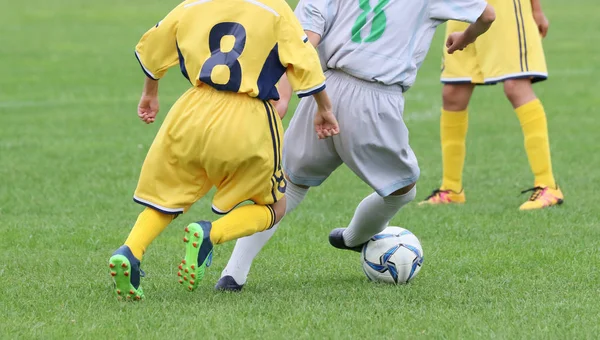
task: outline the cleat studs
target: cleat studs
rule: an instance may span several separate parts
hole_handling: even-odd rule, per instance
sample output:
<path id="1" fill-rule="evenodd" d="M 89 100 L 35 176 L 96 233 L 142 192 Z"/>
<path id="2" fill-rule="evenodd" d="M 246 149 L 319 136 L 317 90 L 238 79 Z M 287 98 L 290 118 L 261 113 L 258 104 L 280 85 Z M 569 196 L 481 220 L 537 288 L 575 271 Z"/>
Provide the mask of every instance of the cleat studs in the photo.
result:
<path id="1" fill-rule="evenodd" d="M 194 235 L 195 237 L 199 237 L 199 236 L 198 232 L 195 232 Z"/>
<path id="2" fill-rule="evenodd" d="M 121 295 L 121 291 L 119 290 L 116 291 L 118 295 Z"/>
<path id="3" fill-rule="evenodd" d="M 189 240 L 187 237 L 184 237 L 183 240 L 186 244 Z"/>
<path id="4" fill-rule="evenodd" d="M 132 289 L 131 291 L 130 289 L 129 294 L 134 295 L 135 293 Z"/>
<path id="5" fill-rule="evenodd" d="M 194 242 L 193 245 L 194 248 L 197 248 L 198 247 L 198 243 L 196 242 Z"/>
<path id="6" fill-rule="evenodd" d="M 181 284 L 183 284 L 183 280 L 181 280 L 177 281 Z"/>
<path id="7" fill-rule="evenodd" d="M 181 270 L 183 269 L 183 265 L 181 264 L 177 267 Z"/>
<path id="8" fill-rule="evenodd" d="M 135 299 L 139 301 L 140 299 L 141 301 L 141 297 L 140 296 L 136 296 Z"/>
<path id="9" fill-rule="evenodd" d="M 126 298 L 128 299 L 126 300 L 130 300 L 131 298 L 132 297 L 128 295 Z"/>
<path id="10" fill-rule="evenodd" d="M 124 262 L 121 266 L 121 267 L 126 268 L 127 268 L 127 264 L 125 263 Z"/>
<path id="11" fill-rule="evenodd" d="M 193 279 L 197 278 L 196 277 L 196 276 L 193 272 L 191 275 L 192 280 Z"/>
<path id="12" fill-rule="evenodd" d="M 110 268 L 114 268 L 115 266 L 115 264 L 111 263 L 109 265 Z"/>
<path id="13" fill-rule="evenodd" d="M 186 264 L 186 260 L 184 258 L 182 261 L 182 264 Z"/>
<path id="14" fill-rule="evenodd" d="M 188 280 L 186 275 L 185 277 L 184 275 L 184 281 L 187 281 Z"/>
<path id="15" fill-rule="evenodd" d="M 189 282 L 192 286 L 195 282 L 194 280 L 190 280 Z"/>
<path id="16" fill-rule="evenodd" d="M 114 276 L 113 277 L 117 275 L 117 274 L 118 273 L 114 272 L 109 273 L 112 275 L 110 276 Z"/>
<path id="17" fill-rule="evenodd" d="M 187 268 L 183 271 L 185 271 L 185 273 L 189 273 L 189 270 Z"/>
<path id="18" fill-rule="evenodd" d="M 194 287 L 190 286 L 187 288 L 191 291 L 194 289 L 192 288 Z"/>
<path id="19" fill-rule="evenodd" d="M 122 273 L 124 274 L 124 276 L 128 277 L 129 276 L 129 272 L 125 271 L 127 272 Z"/>
<path id="20" fill-rule="evenodd" d="M 177 274 L 178 276 L 182 276 L 181 272 L 179 270 Z"/>
<path id="21" fill-rule="evenodd" d="M 194 270 L 195 270 L 195 265 L 191 265 L 191 269 Z"/>
<path id="22" fill-rule="evenodd" d="M 184 231 L 187 232 L 189 232 L 189 228 L 187 227 L 185 227 Z"/>

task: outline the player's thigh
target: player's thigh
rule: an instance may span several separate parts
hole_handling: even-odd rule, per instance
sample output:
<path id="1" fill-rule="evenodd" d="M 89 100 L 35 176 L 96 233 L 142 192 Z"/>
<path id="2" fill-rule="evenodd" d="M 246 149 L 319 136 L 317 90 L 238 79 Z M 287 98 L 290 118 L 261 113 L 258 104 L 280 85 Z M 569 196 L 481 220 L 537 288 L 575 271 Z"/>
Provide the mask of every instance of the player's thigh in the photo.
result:
<path id="1" fill-rule="evenodd" d="M 283 197 L 285 190 L 285 181 L 281 165 L 281 151 L 283 139 L 283 127 L 277 114 L 270 104 L 244 95 L 235 95 L 213 109 L 217 112 L 208 123 L 212 126 L 211 130 L 205 141 L 204 150 L 201 157 L 210 180 L 218 188 L 213 200 L 213 211 L 220 213 L 227 213 L 241 203 L 249 200 L 262 205 L 273 204 Z"/>
<path id="2" fill-rule="evenodd" d="M 166 117 L 148 152 L 142 167 L 134 198 L 137 202 L 168 213 L 180 213 L 186 211 L 191 205 L 208 192 L 212 186 L 198 158 L 198 153 L 192 151 L 202 144 L 203 133 L 201 129 L 202 123 L 197 110 L 202 107 L 201 99 L 196 93 L 188 91 L 173 105 Z"/>
<path id="3" fill-rule="evenodd" d="M 462 51 L 457 51 L 452 54 L 448 54 L 445 46 L 443 49 L 443 56 L 441 81 L 444 83 L 477 83 L 482 81 L 482 74 L 478 64 L 477 63 L 476 53 L 477 53 L 475 46 L 471 44 Z M 456 21 L 448 21 L 446 29 L 446 33 L 445 40 L 452 32 L 463 32 L 468 26 L 468 24 Z"/>
<path id="4" fill-rule="evenodd" d="M 301 100 L 287 129 L 285 135 L 283 154 L 283 165 L 286 174 L 294 184 L 308 186 L 319 186 L 342 162 L 335 149 L 331 138 L 319 140 L 314 129 L 314 118 L 317 108 L 315 101 L 312 97 L 308 97 Z M 328 88 L 332 98 L 335 98 L 336 94 Z M 334 104 L 334 113 L 337 110 Z"/>
<path id="5" fill-rule="evenodd" d="M 373 91 L 364 91 L 359 95 L 355 93 L 356 100 L 349 109 L 349 113 L 338 118 L 340 125 L 340 131 L 343 131 L 335 141 L 337 151 L 344 162 L 353 172 L 382 196 L 386 196 L 417 181 L 420 173 L 416 157 L 409 144 L 409 133 L 402 116 L 404 104 L 404 100 L 401 94 L 390 94 Z"/>
<path id="6" fill-rule="evenodd" d="M 547 70 L 540 36 L 532 15 L 531 5 L 529 1 L 521 0 L 512 0 L 510 1 L 498 1 L 494 4 L 497 14 L 497 18 L 491 28 L 474 43 L 477 53 L 477 58 L 482 70 L 485 83 L 494 83 L 508 79 L 521 78 L 531 78 L 533 81 L 547 79 Z"/>

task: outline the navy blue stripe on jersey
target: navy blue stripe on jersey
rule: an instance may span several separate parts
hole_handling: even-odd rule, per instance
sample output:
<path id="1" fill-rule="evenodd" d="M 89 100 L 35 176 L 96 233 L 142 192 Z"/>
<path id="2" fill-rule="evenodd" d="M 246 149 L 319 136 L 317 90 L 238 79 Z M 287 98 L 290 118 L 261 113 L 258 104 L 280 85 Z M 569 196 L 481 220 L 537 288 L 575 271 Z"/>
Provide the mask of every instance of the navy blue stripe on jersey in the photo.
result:
<path id="1" fill-rule="evenodd" d="M 275 45 L 267 57 L 259 75 L 257 82 L 259 92 L 257 97 L 262 100 L 279 100 L 279 94 L 275 86 L 283 74 L 285 73 L 286 69 L 281 63 L 279 59 L 278 44 Z"/>
<path id="2" fill-rule="evenodd" d="M 154 80 L 160 80 L 154 76 L 143 64 L 136 50 L 135 52 L 135 56 L 141 67 L 146 76 Z"/>
<path id="3" fill-rule="evenodd" d="M 180 67 L 181 72 L 186 79 L 191 82 L 185 65 L 185 59 L 181 52 L 179 48 L 178 43 L 176 43 L 176 47 L 177 49 Z"/>
<path id="4" fill-rule="evenodd" d="M 321 84 L 316 87 L 303 91 L 297 91 L 297 94 L 299 98 L 300 98 L 313 95 L 326 89 L 326 84 L 324 83 Z"/>
<path id="5" fill-rule="evenodd" d="M 513 0 L 515 18 L 517 27 L 518 38 L 519 46 L 519 52 L 520 64 L 521 72 L 525 71 L 524 70 L 523 63 L 523 50 L 521 36 L 521 30 L 519 22 L 519 17 L 517 7 L 516 0 Z"/>
<path id="6" fill-rule="evenodd" d="M 525 70 L 529 72 L 528 63 L 528 54 L 526 38 L 526 34 L 523 17 L 522 10 L 521 1 L 517 0 L 518 2 L 520 21 L 521 25 L 521 29 L 523 40 L 523 50 L 524 56 L 523 58 L 525 62 Z"/>

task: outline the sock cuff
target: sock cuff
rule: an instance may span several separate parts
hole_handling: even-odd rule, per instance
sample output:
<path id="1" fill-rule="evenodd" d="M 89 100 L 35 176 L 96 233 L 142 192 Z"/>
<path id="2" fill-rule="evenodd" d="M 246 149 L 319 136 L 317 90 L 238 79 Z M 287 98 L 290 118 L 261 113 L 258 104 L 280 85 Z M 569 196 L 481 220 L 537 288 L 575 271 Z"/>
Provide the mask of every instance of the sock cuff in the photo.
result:
<path id="1" fill-rule="evenodd" d="M 543 108 L 541 101 L 537 98 L 535 99 L 516 108 L 515 107 L 515 111 L 519 117 L 532 111 L 538 110 L 540 108 L 544 109 Z"/>
<path id="2" fill-rule="evenodd" d="M 467 124 L 468 120 L 468 110 L 456 111 L 450 111 L 441 109 L 441 119 L 440 121 L 442 125 L 462 125 Z"/>
<path id="3" fill-rule="evenodd" d="M 388 205 L 406 204 L 414 200 L 417 192 L 416 185 L 412 188 L 406 193 L 402 195 L 390 195 L 383 198 L 385 204 Z"/>
<path id="4" fill-rule="evenodd" d="M 301 201 L 307 193 L 309 189 L 301 187 L 295 184 L 288 180 L 287 185 L 286 192 L 286 196 L 290 197 L 299 198 Z"/>

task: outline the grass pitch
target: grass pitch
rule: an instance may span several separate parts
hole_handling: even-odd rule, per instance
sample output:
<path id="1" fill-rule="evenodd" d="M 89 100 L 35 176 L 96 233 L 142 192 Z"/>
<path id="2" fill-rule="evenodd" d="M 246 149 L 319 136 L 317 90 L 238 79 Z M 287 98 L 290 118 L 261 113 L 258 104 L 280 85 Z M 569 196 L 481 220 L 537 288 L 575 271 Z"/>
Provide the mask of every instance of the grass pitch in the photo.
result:
<path id="1" fill-rule="evenodd" d="M 600 333 L 599 210 L 595 192 L 600 181 L 598 143 L 600 98 L 595 91 L 600 75 L 600 50 L 594 42 L 600 13 L 594 0 L 580 0 L 579 5 L 557 0 L 543 2 L 552 25 L 545 44 L 551 79 L 535 87 L 548 112 L 555 172 L 567 198 L 564 206 L 552 210 L 524 213 L 516 210 L 525 198 L 518 193 L 532 185 L 518 122 L 500 87 L 477 88 L 471 111 L 465 181 L 468 204 L 458 207 L 421 208 L 409 204 L 391 223 L 411 229 L 422 241 L 425 253 L 425 267 L 411 285 L 395 287 L 371 283 L 363 276 L 357 254 L 335 250 L 326 242 L 329 229 L 347 224 L 356 205 L 371 190 L 344 168 L 322 186 L 311 191 L 303 206 L 290 215 L 256 262 L 243 294 L 215 293 L 213 287 L 234 243 L 217 248 L 213 265 L 196 293 L 187 293 L 177 284 L 176 267 L 183 254 L 182 227 L 193 220 L 211 217 L 209 199 L 203 200 L 166 230 L 149 249 L 143 266 L 149 275 L 142 281 L 147 298 L 143 303 L 117 303 L 112 293 L 106 264 L 109 256 L 124 240 L 141 208 L 130 201 L 141 163 L 159 125 L 147 126 L 137 120 L 136 107 L 143 76 L 133 56 L 133 47 L 141 35 L 177 2 L 146 0 L 88 2 L 31 0 L 26 2 L 4 1 L 0 6 L 0 255 L 0 339 L 118 338 L 166 339 L 170 338 L 327 339 L 364 338 L 596 338 Z M 407 93 L 406 118 L 422 171 L 418 198 L 439 185 L 441 172 L 438 122 L 440 99 L 439 70 L 442 40 L 439 33 L 415 87 Z M 174 69 L 161 83 L 162 117 L 188 84 Z"/>

